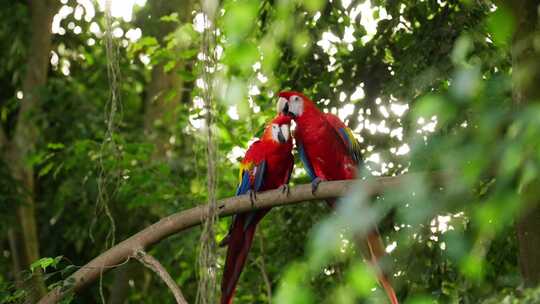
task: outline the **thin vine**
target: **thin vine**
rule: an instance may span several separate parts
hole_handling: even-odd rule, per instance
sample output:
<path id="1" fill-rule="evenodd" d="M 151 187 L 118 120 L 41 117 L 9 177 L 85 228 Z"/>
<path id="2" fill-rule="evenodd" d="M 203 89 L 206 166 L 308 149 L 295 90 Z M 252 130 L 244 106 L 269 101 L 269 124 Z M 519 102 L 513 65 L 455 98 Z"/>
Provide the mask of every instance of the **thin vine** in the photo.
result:
<path id="1" fill-rule="evenodd" d="M 216 64 L 215 51 L 216 40 L 215 23 L 215 14 L 217 5 L 217 1 L 207 0 L 201 0 L 201 5 L 205 15 L 204 22 L 204 29 L 201 46 L 201 51 L 204 57 L 202 64 L 202 70 L 203 80 L 205 84 L 202 90 L 202 94 L 205 104 L 205 113 L 207 145 L 206 153 L 207 159 L 207 186 L 209 210 L 205 217 L 201 235 L 201 245 L 199 259 L 200 278 L 199 282 L 197 298 L 197 303 L 206 304 L 213 304 L 217 302 L 217 266 L 217 245 L 215 239 L 215 224 L 217 220 L 216 195 L 217 176 L 216 163 L 217 153 L 216 140 L 213 133 L 215 105 L 214 102 L 212 71 L 215 71 Z"/>
<path id="2" fill-rule="evenodd" d="M 112 247 L 115 243 L 116 225 L 109 206 L 110 198 L 114 193 L 107 192 L 107 186 L 112 185 L 111 189 L 117 189 L 120 181 L 119 174 L 110 172 L 106 167 L 104 163 L 105 156 L 110 154 L 114 155 L 118 155 L 118 148 L 115 137 L 115 134 L 118 117 L 121 112 L 121 102 L 119 90 L 120 76 L 120 70 L 118 56 L 119 49 L 112 36 L 113 24 L 113 20 L 111 14 L 111 4 L 112 0 L 106 0 L 105 5 L 105 31 L 104 38 L 107 61 L 107 73 L 110 86 L 109 91 L 109 96 L 104 111 L 105 115 L 106 129 L 103 141 L 100 146 L 99 161 L 99 170 L 97 182 L 98 192 L 95 210 L 95 216 L 90 227 L 90 239 L 95 242 L 93 234 L 93 230 L 101 214 L 104 212 L 109 221 L 110 229 L 106 237 L 106 248 Z"/>
<path id="3" fill-rule="evenodd" d="M 99 171 L 97 181 L 98 192 L 95 209 L 95 215 L 90 227 L 90 239 L 95 242 L 93 235 L 93 231 L 101 214 L 104 213 L 109 222 L 110 229 L 107 233 L 105 241 L 105 247 L 109 248 L 115 245 L 116 224 L 109 206 L 112 197 L 118 188 L 120 181 L 119 173 L 105 167 L 104 158 L 110 155 L 119 156 L 119 148 L 116 142 L 115 135 L 117 120 L 121 120 L 121 100 L 119 88 L 120 80 L 120 71 L 118 55 L 119 49 L 112 35 L 113 27 L 113 21 L 111 13 L 112 0 L 105 0 L 105 29 L 104 40 L 107 62 L 107 74 L 109 82 L 109 96 L 104 111 L 105 115 L 106 129 L 103 141 L 100 146 L 99 161 Z M 103 267 L 100 272 L 99 285 L 99 291 L 101 302 L 105 304 L 106 302 L 103 290 Z M 108 188 L 111 189 L 109 193 Z"/>

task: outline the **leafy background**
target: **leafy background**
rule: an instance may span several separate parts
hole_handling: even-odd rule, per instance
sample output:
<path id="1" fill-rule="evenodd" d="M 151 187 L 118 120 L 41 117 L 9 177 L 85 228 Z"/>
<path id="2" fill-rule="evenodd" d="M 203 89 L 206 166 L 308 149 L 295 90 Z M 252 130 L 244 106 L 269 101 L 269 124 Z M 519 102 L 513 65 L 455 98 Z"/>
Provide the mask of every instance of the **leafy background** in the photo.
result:
<path id="1" fill-rule="evenodd" d="M 341 208 L 332 215 L 322 202 L 274 209 L 261 223 L 237 292 L 236 303 L 380 303 L 386 300 L 369 269 L 360 261 L 351 240 L 351 225 L 362 231 L 372 222 L 379 222 L 391 258 L 385 261 L 401 299 L 407 303 L 540 303 L 539 291 L 526 290 L 518 264 L 519 252 L 515 229 L 516 220 L 538 190 L 540 110 L 533 101 L 516 108 L 511 82 L 536 75 L 536 64 L 519 66 L 512 62 L 511 48 L 520 32 L 512 8 L 489 1 L 361 1 L 221 0 L 215 20 L 215 62 L 211 62 L 200 53 L 205 16 L 199 2 L 182 0 L 112 1 L 114 43 L 118 46 L 119 86 L 119 110 L 112 136 L 106 122 L 111 86 L 106 67 L 113 60 L 105 55 L 104 1 L 60 0 L 52 23 L 52 45 L 46 85 L 39 88 L 40 104 L 30 117 L 39 130 L 34 149 L 25 161 L 36 178 L 34 189 L 22 189 L 10 172 L 7 157 L 0 160 L 0 247 L 0 302 L 9 303 L 23 300 L 26 291 L 17 284 L 13 250 L 6 235 L 17 225 L 16 212 L 22 192 L 29 190 L 35 201 L 40 250 L 41 259 L 31 269 L 44 268 L 46 284 L 52 287 L 109 246 L 112 232 L 118 242 L 165 216 L 206 202 L 206 144 L 203 69 L 210 67 L 216 103 L 218 198 L 230 197 L 234 191 L 239 161 L 248 145 L 275 112 L 275 96 L 282 88 L 303 91 L 324 110 L 339 115 L 354 131 L 360 141 L 365 160 L 361 168 L 363 178 L 400 175 L 409 172 L 448 172 L 440 184 L 428 174 L 415 175 L 401 186 L 373 199 L 364 196 L 361 189 L 344 199 Z M 27 3 L 5 0 L 0 15 L 0 40 L 6 44 L 0 50 L 0 119 L 7 136 L 11 138 L 20 108 L 26 58 L 39 51 L 28 48 L 31 17 Z M 107 302 L 172 302 L 172 298 L 158 277 L 132 261 L 103 276 L 102 289 Z M 196 298 L 198 274 L 199 227 L 161 242 L 149 251 L 163 263 L 191 302 Z M 100 300 L 98 283 L 71 299 L 76 303 L 92 303 Z M 293 174 L 292 185 L 309 181 L 299 162 Z M 227 233 L 229 218 L 218 222 L 217 241 Z M 223 266 L 225 250 L 219 249 L 218 266 Z M 110 210 L 112 222 L 105 216 L 103 201 Z M 23 277 L 32 275 L 28 266 Z"/>

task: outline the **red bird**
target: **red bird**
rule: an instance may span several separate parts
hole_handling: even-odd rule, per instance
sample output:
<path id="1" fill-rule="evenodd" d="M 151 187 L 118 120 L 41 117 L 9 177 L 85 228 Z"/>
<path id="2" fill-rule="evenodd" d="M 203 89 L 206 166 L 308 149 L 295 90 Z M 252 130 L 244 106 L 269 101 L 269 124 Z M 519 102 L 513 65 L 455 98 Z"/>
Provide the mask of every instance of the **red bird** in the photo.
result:
<path id="1" fill-rule="evenodd" d="M 322 181 L 355 179 L 358 165 L 361 160 L 361 154 L 359 145 L 350 129 L 335 115 L 321 112 L 311 100 L 301 93 L 292 91 L 280 92 L 277 106 L 278 112 L 292 117 L 296 123 L 296 128 L 294 136 L 301 160 L 312 180 L 312 192 L 316 191 L 318 184 Z M 378 280 L 385 290 L 392 304 L 397 304 L 398 300 L 390 283 L 378 266 L 378 261 L 385 253 L 381 238 L 376 228 L 368 234 L 366 241 L 370 254 L 371 262 L 378 272 Z M 331 207 L 335 206 L 335 201 L 326 201 Z"/>
<path id="2" fill-rule="evenodd" d="M 236 195 L 241 195 L 249 193 L 253 203 L 256 192 L 279 188 L 281 187 L 283 192 L 288 191 L 288 183 L 294 164 L 292 152 L 292 140 L 290 134 L 290 126 L 291 118 L 284 115 L 277 115 L 266 127 L 261 139 L 253 143 L 248 149 L 240 167 L 240 183 L 237 189 Z M 271 208 L 259 210 L 238 214 L 234 218 L 227 237 L 222 241 L 221 245 L 228 245 L 227 254 L 221 287 L 221 304 L 228 304 L 232 303 L 236 286 L 250 249 L 257 224 Z"/>

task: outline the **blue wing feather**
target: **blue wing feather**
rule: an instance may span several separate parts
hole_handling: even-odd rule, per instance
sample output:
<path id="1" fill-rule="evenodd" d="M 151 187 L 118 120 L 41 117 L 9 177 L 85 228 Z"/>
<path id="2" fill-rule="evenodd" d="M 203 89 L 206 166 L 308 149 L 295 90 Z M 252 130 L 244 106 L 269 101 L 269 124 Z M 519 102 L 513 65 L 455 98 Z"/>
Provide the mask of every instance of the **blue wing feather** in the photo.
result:
<path id="1" fill-rule="evenodd" d="M 342 138 L 344 139 L 349 150 L 349 152 L 355 163 L 360 163 L 361 159 L 360 158 L 358 145 L 355 138 L 351 138 L 349 135 L 351 134 L 344 128 L 339 128 L 339 134 L 340 132 Z"/>
<path id="2" fill-rule="evenodd" d="M 336 115 L 330 113 L 326 113 L 325 117 L 327 121 L 330 125 L 332 129 L 336 132 L 336 136 L 340 138 L 347 150 L 353 161 L 357 164 L 361 163 L 362 161 L 361 149 L 359 143 L 356 139 L 351 129 L 346 126 Z"/>
<path id="3" fill-rule="evenodd" d="M 254 189 L 256 192 L 260 191 L 261 187 L 263 186 L 264 176 L 266 168 L 266 160 L 263 160 L 260 164 L 256 166 L 256 169 L 254 185 Z"/>
<path id="4" fill-rule="evenodd" d="M 266 169 L 266 161 L 264 160 L 252 169 L 256 171 L 255 172 L 253 189 L 255 192 L 259 192 L 263 185 L 264 180 L 264 176 Z M 246 214 L 246 217 L 244 223 L 244 231 L 253 223 L 257 214 L 257 211 L 251 211 Z M 249 190 L 249 186 L 246 191 Z M 248 177 L 249 179 L 249 174 Z"/>
<path id="5" fill-rule="evenodd" d="M 243 170 L 242 175 L 242 179 L 237 189 L 236 194 L 237 196 L 240 195 L 246 194 L 250 188 L 250 177 L 249 170 Z"/>
<path id="6" fill-rule="evenodd" d="M 313 181 L 317 176 L 316 176 L 312 166 L 306 154 L 303 146 L 302 143 L 298 142 L 297 143 L 298 150 L 299 152 L 300 158 L 308 174 Z"/>

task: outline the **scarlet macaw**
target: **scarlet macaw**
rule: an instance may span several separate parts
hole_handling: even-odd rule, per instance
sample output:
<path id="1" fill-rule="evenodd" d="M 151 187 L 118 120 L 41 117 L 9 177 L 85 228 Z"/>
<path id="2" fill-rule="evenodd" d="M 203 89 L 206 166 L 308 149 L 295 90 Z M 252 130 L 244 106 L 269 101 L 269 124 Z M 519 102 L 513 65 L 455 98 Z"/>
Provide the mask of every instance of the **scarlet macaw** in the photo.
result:
<path id="1" fill-rule="evenodd" d="M 288 184 L 294 163 L 292 152 L 292 139 L 290 135 L 290 126 L 291 118 L 285 115 L 277 115 L 266 127 L 261 139 L 253 143 L 248 149 L 240 166 L 240 182 L 235 195 L 251 194 L 249 198 L 253 200 L 256 192 L 273 189 L 281 187 L 283 192 L 288 191 Z M 250 249 L 257 224 L 271 208 L 243 213 L 235 215 L 228 234 L 220 245 L 228 245 L 227 254 L 221 286 L 221 304 L 228 304 L 232 303 L 236 286 Z"/>
<path id="2" fill-rule="evenodd" d="M 357 171 L 357 167 L 361 159 L 360 147 L 351 130 L 335 115 L 321 112 L 311 100 L 301 93 L 292 91 L 285 91 L 278 94 L 279 98 L 277 105 L 278 113 L 283 113 L 293 118 L 297 124 L 294 136 L 300 157 L 312 181 L 312 191 L 315 192 L 319 183 L 324 180 L 340 180 L 355 179 Z M 378 272 L 378 280 L 385 290 L 392 304 L 397 304 L 398 300 L 390 283 L 378 266 L 378 261 L 385 253 L 381 238 L 376 227 L 368 235 L 366 241 L 370 254 L 371 262 Z M 333 208 L 336 201 L 326 201 Z"/>

